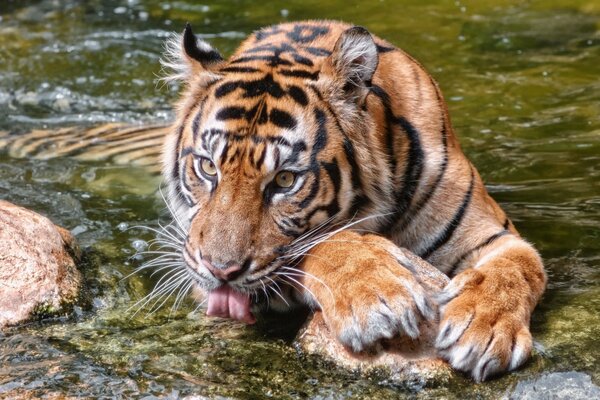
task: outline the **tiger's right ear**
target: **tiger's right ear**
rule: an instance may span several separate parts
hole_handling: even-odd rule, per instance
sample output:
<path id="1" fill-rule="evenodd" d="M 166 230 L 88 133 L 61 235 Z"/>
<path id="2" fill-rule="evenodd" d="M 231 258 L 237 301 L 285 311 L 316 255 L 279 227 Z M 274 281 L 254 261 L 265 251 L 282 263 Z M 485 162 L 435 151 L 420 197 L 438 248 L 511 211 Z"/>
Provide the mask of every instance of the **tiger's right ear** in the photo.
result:
<path id="1" fill-rule="evenodd" d="M 192 30 L 191 26 L 188 22 L 182 35 L 175 35 L 168 40 L 165 45 L 165 53 L 164 57 L 161 61 L 162 68 L 168 71 L 166 75 L 163 79 L 168 82 L 176 81 L 187 82 L 204 73 L 214 71 L 224 61 L 220 53 L 210 46 L 207 42 L 197 39 Z"/>

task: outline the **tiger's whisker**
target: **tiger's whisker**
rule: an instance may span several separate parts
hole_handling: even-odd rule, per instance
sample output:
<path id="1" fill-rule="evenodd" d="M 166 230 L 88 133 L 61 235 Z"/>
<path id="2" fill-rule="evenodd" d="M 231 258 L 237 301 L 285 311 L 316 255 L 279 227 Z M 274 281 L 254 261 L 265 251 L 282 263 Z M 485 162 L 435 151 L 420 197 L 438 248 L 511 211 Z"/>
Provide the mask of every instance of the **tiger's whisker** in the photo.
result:
<path id="1" fill-rule="evenodd" d="M 323 286 L 329 293 L 329 294 L 333 300 L 334 296 L 333 292 L 328 285 L 319 278 L 312 274 L 295 268 L 284 266 L 283 268 L 287 274 L 292 274 L 295 276 L 304 276 L 313 279 L 319 283 L 323 285 Z"/>
<path id="2" fill-rule="evenodd" d="M 184 270 L 182 271 L 174 270 L 168 272 L 160 278 L 155 286 L 150 293 L 130 307 L 127 311 L 128 312 L 133 308 L 139 307 L 138 310 L 131 316 L 133 317 L 151 301 L 165 291 L 172 283 L 178 279 L 181 279 L 181 274 L 188 272 Z M 171 275 L 168 274 L 171 273 Z"/>
<path id="3" fill-rule="evenodd" d="M 169 314 L 169 316 L 176 312 L 190 290 L 194 283 L 193 280 L 189 279 L 187 283 L 187 284 L 182 285 L 182 286 L 179 290 L 174 303 Z"/>
<path id="4" fill-rule="evenodd" d="M 275 286 L 271 285 L 267 286 L 267 288 L 269 288 L 273 290 L 275 294 L 277 294 L 285 303 L 289 308 L 291 306 L 283 296 L 281 292 L 280 294 L 281 289 L 279 285 L 276 281 L 271 278 L 267 276 L 263 277 L 271 281 L 279 290 L 280 291 L 276 290 Z"/>
<path id="5" fill-rule="evenodd" d="M 283 272 L 276 272 L 277 275 L 283 276 L 288 279 L 299 285 L 302 288 L 308 292 L 313 298 L 321 310 L 323 310 L 323 308 L 318 299 L 313 292 L 300 282 L 293 277 Z M 293 286 L 295 285 L 287 283 L 292 287 L 295 287 Z M 286 283 L 286 280 L 281 281 Z M 294 289 L 298 290 L 298 287 Z"/>

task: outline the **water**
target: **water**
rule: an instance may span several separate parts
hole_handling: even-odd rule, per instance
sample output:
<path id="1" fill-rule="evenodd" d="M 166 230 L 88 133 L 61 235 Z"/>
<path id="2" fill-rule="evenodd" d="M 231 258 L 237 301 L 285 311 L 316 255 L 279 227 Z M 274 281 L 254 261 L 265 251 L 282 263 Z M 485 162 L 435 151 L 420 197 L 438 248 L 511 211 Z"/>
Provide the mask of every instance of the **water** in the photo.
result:
<path id="1" fill-rule="evenodd" d="M 142 397 L 147 395 L 177 398 L 190 394 L 244 398 L 392 398 L 406 395 L 495 398 L 511 390 L 517 383 L 553 371 L 579 371 L 589 374 L 597 385 L 600 381 L 600 231 L 600 5 L 593 0 L 497 1 L 372 2 L 340 1 L 208 1 L 204 2 L 143 0 L 107 1 L 3 1 L 0 7 L 0 129 L 20 130 L 112 121 L 167 121 L 171 116 L 170 106 L 178 89 L 156 86 L 163 40 L 187 21 L 224 53 L 229 55 L 244 36 L 262 26 L 280 21 L 325 17 L 352 21 L 397 44 L 420 60 L 441 85 L 463 148 L 477 166 L 492 193 L 522 232 L 542 252 L 550 279 L 548 289 L 533 317 L 532 329 L 538 348 L 532 360 L 518 372 L 479 386 L 458 374 L 447 382 L 395 386 L 381 377 L 363 378 L 296 352 L 285 332 L 264 321 L 255 330 L 204 319 L 194 313 L 189 302 L 172 315 L 168 306 L 150 317 L 125 311 L 151 288 L 154 279 L 146 275 L 122 281 L 140 261 L 130 256 L 153 235 L 127 225 L 154 224 L 165 211 L 155 189 L 160 181 L 143 170 L 64 160 L 14 160 L 0 153 L 0 197 L 38 211 L 74 232 L 86 253 L 87 302 L 71 316 L 15 328 L 0 334 L 0 397 L 38 396 L 62 393 L 73 396 Z"/>

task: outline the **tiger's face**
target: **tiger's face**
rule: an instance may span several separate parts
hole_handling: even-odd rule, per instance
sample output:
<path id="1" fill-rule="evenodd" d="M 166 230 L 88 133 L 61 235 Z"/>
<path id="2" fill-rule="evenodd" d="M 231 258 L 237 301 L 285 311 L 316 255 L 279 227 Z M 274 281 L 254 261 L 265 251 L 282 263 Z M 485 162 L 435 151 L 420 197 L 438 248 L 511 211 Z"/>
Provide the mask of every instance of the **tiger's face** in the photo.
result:
<path id="1" fill-rule="evenodd" d="M 260 278 L 267 275 L 277 267 L 277 258 L 286 252 L 291 242 L 312 227 L 348 207 L 349 196 L 343 195 L 350 190 L 339 166 L 331 162 L 343 149 L 337 133 L 327 122 L 327 114 L 304 108 L 291 99 L 278 100 L 261 98 L 246 103 L 257 108 L 257 120 L 235 119 L 238 111 L 229 106 L 231 100 L 244 95 L 243 90 L 229 96 L 227 102 L 220 100 L 214 93 L 238 83 L 237 77 L 226 77 L 216 84 L 202 108 L 185 129 L 190 132 L 179 160 L 181 167 L 181 194 L 192 213 L 184 252 L 185 260 L 197 278 L 208 289 L 216 289 L 226 280 L 230 286 L 241 291 L 253 290 L 260 286 Z M 286 85 L 282 83 L 281 90 L 287 91 Z"/>
<path id="2" fill-rule="evenodd" d="M 293 78 L 283 75 L 267 61 L 254 62 L 249 66 L 240 66 L 238 61 L 244 53 L 226 62 L 204 42 L 198 42 L 188 26 L 172 52 L 178 58 L 169 65 L 185 77 L 186 89 L 179 107 L 179 118 L 173 133 L 168 139 L 164 156 L 164 173 L 177 218 L 187 229 L 183 256 L 190 274 L 200 286 L 212 293 L 226 287 L 238 293 L 251 293 L 270 282 L 274 272 L 289 259 L 303 235 L 323 222 L 346 218 L 356 210 L 362 194 L 357 183 L 357 160 L 351 136 L 367 130 L 369 119 L 359 105 L 365 94 L 364 82 L 369 80 L 377 66 L 377 52 L 371 36 L 362 29 L 349 30 L 340 37 L 330 54 L 313 73 L 314 80 Z"/>

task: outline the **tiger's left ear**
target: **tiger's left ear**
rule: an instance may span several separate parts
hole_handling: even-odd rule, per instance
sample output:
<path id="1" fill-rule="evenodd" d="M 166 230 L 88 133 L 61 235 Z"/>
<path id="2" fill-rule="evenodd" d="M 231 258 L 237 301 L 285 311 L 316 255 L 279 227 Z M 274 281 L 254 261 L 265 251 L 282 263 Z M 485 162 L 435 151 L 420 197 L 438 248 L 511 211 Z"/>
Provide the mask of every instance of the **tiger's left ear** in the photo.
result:
<path id="1" fill-rule="evenodd" d="M 344 31 L 337 41 L 327 63 L 325 65 L 324 73 L 331 76 L 338 85 L 342 87 L 343 91 L 348 95 L 355 98 L 360 96 L 371 84 L 371 80 L 374 74 L 378 64 L 378 54 L 377 47 L 370 33 L 364 27 L 356 26 Z"/>
<path id="2" fill-rule="evenodd" d="M 194 78 L 206 72 L 211 72 L 216 70 L 220 64 L 224 61 L 222 56 L 206 42 L 198 39 L 193 32 L 190 24 L 188 22 L 182 35 L 176 35 L 166 42 L 166 47 L 165 57 L 161 62 L 164 68 L 170 71 L 164 79 L 167 81 L 179 81 L 188 82 Z"/>

